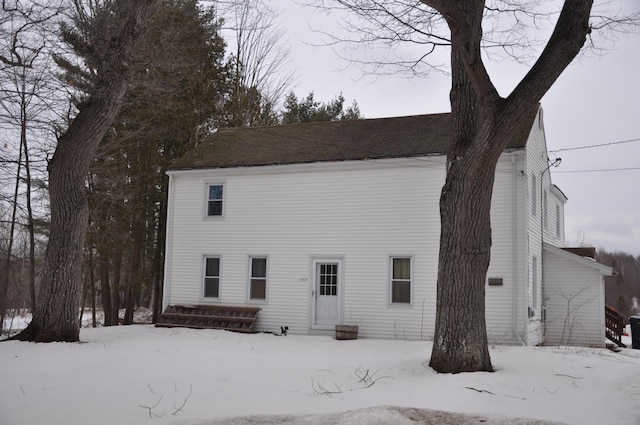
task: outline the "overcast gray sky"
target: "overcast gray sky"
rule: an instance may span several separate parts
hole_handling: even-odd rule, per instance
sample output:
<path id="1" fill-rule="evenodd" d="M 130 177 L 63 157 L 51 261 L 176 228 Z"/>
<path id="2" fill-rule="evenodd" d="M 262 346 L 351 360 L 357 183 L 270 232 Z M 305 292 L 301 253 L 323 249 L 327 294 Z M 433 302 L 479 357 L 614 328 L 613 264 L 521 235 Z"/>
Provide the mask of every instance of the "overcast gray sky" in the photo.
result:
<path id="1" fill-rule="evenodd" d="M 601 147 L 559 151 L 556 155 L 562 158 L 561 166 L 552 170 L 552 181 L 569 197 L 565 216 L 567 245 L 585 244 L 640 255 L 640 140 L 626 143 L 612 143 L 640 138 L 640 34 L 630 34 L 605 45 L 610 49 L 604 56 L 586 55 L 571 65 L 542 100 L 548 148 L 550 151 L 596 145 L 609 144 Z M 295 93 L 301 98 L 313 90 L 316 100 L 329 101 L 341 92 L 349 104 L 356 99 L 364 116 L 369 118 L 449 112 L 449 80 L 444 74 L 432 73 L 428 78 L 378 77 L 364 76 L 357 68 L 347 66 L 330 47 L 311 47 L 321 39 L 311 28 L 331 31 L 341 21 L 339 16 L 328 16 L 288 0 L 277 4 L 283 11 L 279 19 L 287 30 L 286 41 L 292 46 L 291 65 L 299 73 Z M 487 63 L 492 79 L 503 95 L 526 73 L 526 68 L 507 61 Z M 640 3 L 636 0 L 621 0 L 630 9 L 640 10 Z"/>

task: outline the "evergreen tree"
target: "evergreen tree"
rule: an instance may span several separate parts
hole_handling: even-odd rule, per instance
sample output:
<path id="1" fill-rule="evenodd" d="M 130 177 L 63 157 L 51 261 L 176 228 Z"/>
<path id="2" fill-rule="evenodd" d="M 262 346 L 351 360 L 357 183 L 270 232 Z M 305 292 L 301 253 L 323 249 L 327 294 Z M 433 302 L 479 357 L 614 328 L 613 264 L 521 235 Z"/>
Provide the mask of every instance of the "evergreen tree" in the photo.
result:
<path id="1" fill-rule="evenodd" d="M 356 101 L 350 106 L 345 109 L 344 106 L 345 99 L 341 94 L 331 101 L 324 103 L 319 102 L 314 99 L 314 93 L 310 92 L 305 99 L 299 101 L 295 94 L 292 92 L 287 95 L 284 105 L 284 109 L 281 114 L 281 124 L 288 124 L 323 121 L 331 121 L 363 118 Z"/>
<path id="2" fill-rule="evenodd" d="M 134 61 L 135 79 L 126 96 L 125 104 L 112 130 L 102 142 L 99 159 L 93 165 L 89 182 L 92 216 L 86 266 L 87 273 L 99 276 L 101 300 L 105 311 L 105 325 L 118 324 L 118 308 L 126 307 L 124 323 L 132 323 L 134 310 L 138 305 L 153 306 L 155 317 L 159 313 L 163 275 L 166 206 L 168 180 L 165 174 L 166 168 L 172 161 L 186 152 L 213 127 L 224 125 L 225 119 L 222 108 L 231 80 L 229 68 L 224 62 L 225 44 L 219 34 L 219 23 L 212 10 L 202 10 L 195 0 L 165 0 L 150 22 L 142 44 L 143 53 Z"/>

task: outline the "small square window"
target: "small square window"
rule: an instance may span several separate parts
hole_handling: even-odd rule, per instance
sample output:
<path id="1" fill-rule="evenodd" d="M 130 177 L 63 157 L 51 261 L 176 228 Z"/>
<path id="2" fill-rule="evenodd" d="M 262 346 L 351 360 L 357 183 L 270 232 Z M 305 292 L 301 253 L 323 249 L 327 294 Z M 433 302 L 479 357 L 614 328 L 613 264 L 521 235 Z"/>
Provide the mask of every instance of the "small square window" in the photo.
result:
<path id="1" fill-rule="evenodd" d="M 208 185 L 207 210 L 207 216 L 223 216 L 223 185 Z"/>
<path id="2" fill-rule="evenodd" d="M 206 257 L 205 260 L 204 285 L 204 298 L 219 298 L 220 271 L 220 257 Z"/>
<path id="3" fill-rule="evenodd" d="M 249 297 L 252 300 L 266 300 L 267 275 L 267 257 L 251 257 L 250 262 L 250 274 Z"/>
<path id="4" fill-rule="evenodd" d="M 411 278 L 411 257 L 391 257 L 391 303 L 407 304 L 411 304 L 411 287 L 412 283 Z"/>

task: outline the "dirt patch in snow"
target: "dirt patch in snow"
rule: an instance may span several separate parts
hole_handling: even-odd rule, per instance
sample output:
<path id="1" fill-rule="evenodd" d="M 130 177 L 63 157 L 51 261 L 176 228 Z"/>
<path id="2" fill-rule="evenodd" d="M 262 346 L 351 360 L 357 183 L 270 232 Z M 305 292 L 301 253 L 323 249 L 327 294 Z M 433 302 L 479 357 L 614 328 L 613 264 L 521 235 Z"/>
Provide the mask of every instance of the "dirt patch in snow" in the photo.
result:
<path id="1" fill-rule="evenodd" d="M 338 413 L 307 415 L 262 415 L 241 417 L 202 422 L 200 425 L 274 425 L 285 424 L 308 425 L 508 425 L 562 425 L 558 422 L 552 422 L 533 419 L 498 417 L 492 417 L 454 413 L 432 410 L 391 406 L 385 407 L 375 407 Z"/>

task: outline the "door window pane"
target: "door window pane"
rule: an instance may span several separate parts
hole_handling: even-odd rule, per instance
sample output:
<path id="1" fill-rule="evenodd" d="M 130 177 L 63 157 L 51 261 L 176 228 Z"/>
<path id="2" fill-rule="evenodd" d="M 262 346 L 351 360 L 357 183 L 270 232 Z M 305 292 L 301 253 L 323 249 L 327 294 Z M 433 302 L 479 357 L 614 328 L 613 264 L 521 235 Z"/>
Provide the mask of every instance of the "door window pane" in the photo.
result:
<path id="1" fill-rule="evenodd" d="M 319 264 L 319 273 L 318 277 L 319 287 L 319 295 L 330 296 L 336 296 L 337 294 L 338 274 L 337 276 L 338 268 L 338 264 Z"/>

